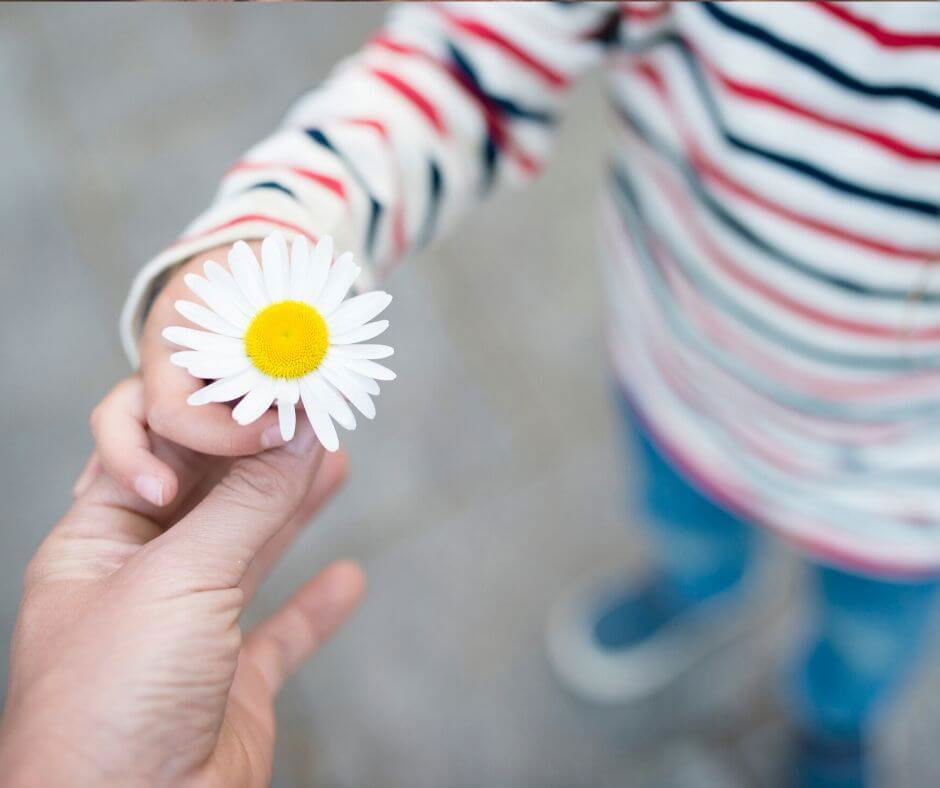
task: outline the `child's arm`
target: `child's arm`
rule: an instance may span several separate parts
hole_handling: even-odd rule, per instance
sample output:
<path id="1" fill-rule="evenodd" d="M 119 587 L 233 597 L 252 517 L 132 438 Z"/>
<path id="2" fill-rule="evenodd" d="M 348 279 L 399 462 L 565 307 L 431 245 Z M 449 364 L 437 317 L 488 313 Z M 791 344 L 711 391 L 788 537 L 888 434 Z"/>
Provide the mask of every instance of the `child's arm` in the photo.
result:
<path id="1" fill-rule="evenodd" d="M 339 250 L 352 250 L 365 269 L 359 284 L 371 285 L 405 254 L 420 247 L 463 212 L 504 182 L 522 182 L 535 175 L 543 164 L 567 88 L 578 74 L 601 59 L 618 15 L 616 3 L 457 3 L 453 4 L 407 4 L 391 12 L 386 27 L 357 54 L 339 66 L 325 84 L 297 101 L 281 129 L 249 151 L 225 176 L 214 204 L 186 230 L 182 239 L 150 263 L 135 280 L 122 317 L 122 338 L 132 359 L 139 352 L 150 426 L 154 431 L 187 447 L 213 454 L 243 454 L 260 450 L 263 431 L 275 422 L 263 419 L 248 428 L 235 425 L 225 405 L 190 408 L 184 400 L 200 383 L 167 361 L 173 349 L 159 336 L 164 325 L 180 323 L 172 302 L 189 294 L 181 279 L 209 256 L 225 265 L 224 249 L 238 239 L 258 239 L 277 229 L 311 237 L 332 234 Z"/>

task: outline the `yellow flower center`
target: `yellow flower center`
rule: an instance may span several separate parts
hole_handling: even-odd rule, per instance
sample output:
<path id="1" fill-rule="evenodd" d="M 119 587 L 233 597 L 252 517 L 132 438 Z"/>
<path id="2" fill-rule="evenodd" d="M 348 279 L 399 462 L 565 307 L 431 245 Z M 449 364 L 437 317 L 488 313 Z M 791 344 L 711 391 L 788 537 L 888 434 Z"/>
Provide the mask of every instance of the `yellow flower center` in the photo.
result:
<path id="1" fill-rule="evenodd" d="M 251 322 L 245 335 L 246 353 L 257 368 L 270 377 L 280 379 L 299 379 L 316 369 L 322 361 L 329 347 L 329 331 L 325 320 L 315 308 L 299 301 L 283 301 L 269 306 L 260 311 Z"/>

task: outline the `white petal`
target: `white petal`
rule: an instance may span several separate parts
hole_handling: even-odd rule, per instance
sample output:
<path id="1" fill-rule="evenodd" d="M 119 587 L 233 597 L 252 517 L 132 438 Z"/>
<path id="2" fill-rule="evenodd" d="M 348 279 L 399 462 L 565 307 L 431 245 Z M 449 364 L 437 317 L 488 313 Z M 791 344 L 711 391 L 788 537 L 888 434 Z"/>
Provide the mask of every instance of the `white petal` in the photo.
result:
<path id="1" fill-rule="evenodd" d="M 326 319 L 331 333 L 339 335 L 358 327 L 371 320 L 385 309 L 392 300 L 392 296 L 382 291 L 373 291 L 355 297 L 345 302 Z"/>
<path id="2" fill-rule="evenodd" d="M 254 311 L 239 288 L 231 273 L 218 263 L 209 259 L 204 266 L 204 272 L 208 280 L 240 309 L 247 316 L 252 315 Z"/>
<path id="3" fill-rule="evenodd" d="M 262 264 L 265 287 L 269 297 L 273 303 L 286 300 L 288 296 L 288 257 L 286 240 L 281 232 L 274 232 L 262 241 Z"/>
<path id="4" fill-rule="evenodd" d="M 243 332 L 221 317 L 212 310 L 196 303 L 184 300 L 177 300 L 174 305 L 177 312 L 192 322 L 205 329 L 214 333 L 239 338 L 243 337 Z"/>
<path id="5" fill-rule="evenodd" d="M 289 298 L 293 300 L 304 300 L 306 288 L 310 271 L 310 253 L 309 244 L 305 236 L 298 234 L 293 240 L 291 248 L 291 257 L 289 283 Z"/>
<path id="6" fill-rule="evenodd" d="M 330 353 L 338 358 L 357 359 L 380 359 L 389 357 L 394 354 L 394 350 L 391 346 L 378 344 L 353 344 L 349 345 L 331 346 Z"/>
<path id="7" fill-rule="evenodd" d="M 356 372 L 350 369 L 344 369 L 345 374 L 365 392 L 372 396 L 376 396 L 380 394 L 380 387 L 376 380 Z"/>
<path id="8" fill-rule="evenodd" d="M 366 418 L 371 419 L 375 417 L 375 407 L 370 397 L 348 373 L 325 362 L 319 367 L 318 372 L 323 375 L 324 379 L 333 386 L 363 414 Z"/>
<path id="9" fill-rule="evenodd" d="M 300 391 L 306 415 L 317 437 L 326 450 L 333 452 L 337 450 L 339 443 L 337 434 L 332 421 L 325 408 L 314 398 L 306 385 L 301 385 Z"/>
<path id="10" fill-rule="evenodd" d="M 282 400 L 295 406 L 299 400 L 299 381 L 295 380 L 276 380 L 276 390 L 275 395 L 280 402 Z"/>
<path id="11" fill-rule="evenodd" d="M 227 356 L 218 356 L 190 350 L 191 351 L 182 351 L 174 352 L 170 357 L 170 361 L 175 365 L 186 369 L 192 363 L 205 358 L 231 358 Z"/>
<path id="12" fill-rule="evenodd" d="M 318 372 L 313 372 L 300 385 L 309 387 L 308 395 L 310 395 L 324 406 L 330 415 L 335 421 L 348 430 L 354 430 L 356 426 L 355 416 L 345 400 L 332 385 L 327 382 Z"/>
<path id="13" fill-rule="evenodd" d="M 245 356 L 232 356 L 218 355 L 196 351 L 179 351 L 170 356 L 171 362 L 186 369 L 195 377 L 206 379 L 219 379 L 238 374 L 251 366 L 250 360 Z"/>
<path id="14" fill-rule="evenodd" d="M 390 321 L 384 320 L 373 322 L 352 330 L 335 336 L 331 335 L 330 340 L 331 345 L 346 345 L 365 341 L 374 338 L 384 332 L 388 327 Z"/>
<path id="15" fill-rule="evenodd" d="M 172 326 L 164 329 L 162 335 L 165 339 L 176 344 L 196 350 L 231 355 L 241 355 L 244 351 L 244 344 L 242 340 L 235 338 L 184 327 Z"/>
<path id="16" fill-rule="evenodd" d="M 333 238 L 325 235 L 317 244 L 312 253 L 309 274 L 305 292 L 305 300 L 313 304 L 319 296 L 327 280 L 333 256 Z"/>
<path id="17" fill-rule="evenodd" d="M 243 241 L 237 241 L 229 253 L 228 260 L 234 279 L 245 298 L 254 311 L 259 310 L 269 305 L 270 301 L 264 287 L 261 270 L 251 248 Z"/>
<path id="18" fill-rule="evenodd" d="M 243 372 L 214 382 L 191 394 L 187 400 L 189 405 L 203 405 L 212 402 L 227 402 L 238 398 L 250 391 L 264 380 L 261 375 L 253 366 Z"/>
<path id="19" fill-rule="evenodd" d="M 285 442 L 292 439 L 294 435 L 296 426 L 296 411 L 294 405 L 288 402 L 282 400 L 278 400 L 278 416 L 281 435 Z"/>
<path id="20" fill-rule="evenodd" d="M 359 359 L 344 359 L 337 362 L 343 364 L 348 371 L 354 372 L 376 380 L 394 380 L 397 376 L 395 372 L 388 368 L 371 360 Z"/>
<path id="21" fill-rule="evenodd" d="M 259 375 L 260 379 L 257 383 L 235 407 L 232 413 L 233 418 L 241 425 L 247 425 L 252 423 L 262 416 L 273 404 L 275 397 L 275 384 L 273 380 Z"/>
<path id="22" fill-rule="evenodd" d="M 354 263 L 352 254 L 347 252 L 340 256 L 330 270 L 325 286 L 315 303 L 316 308 L 324 315 L 329 315 L 340 305 L 361 272 L 360 268 Z"/>
<path id="23" fill-rule="evenodd" d="M 245 312 L 223 291 L 205 279 L 189 272 L 184 278 L 186 285 L 215 312 L 233 326 L 244 331 L 248 325 L 248 318 Z"/>

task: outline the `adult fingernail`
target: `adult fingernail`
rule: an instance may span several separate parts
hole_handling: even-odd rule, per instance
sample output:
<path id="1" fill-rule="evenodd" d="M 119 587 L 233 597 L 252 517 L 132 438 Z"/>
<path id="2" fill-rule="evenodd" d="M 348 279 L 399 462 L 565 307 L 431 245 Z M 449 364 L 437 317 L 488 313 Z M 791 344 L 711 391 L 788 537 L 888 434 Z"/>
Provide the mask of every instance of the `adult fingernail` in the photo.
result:
<path id="1" fill-rule="evenodd" d="M 285 450 L 294 455 L 301 456 L 309 454 L 314 447 L 318 442 L 314 432 L 310 425 L 305 418 L 298 421 L 294 437 L 286 443 Z"/>
<path id="2" fill-rule="evenodd" d="M 134 483 L 134 487 L 137 493 L 146 500 L 156 506 L 162 506 L 164 502 L 164 481 L 154 476 L 144 475 L 137 477 Z"/>
<path id="3" fill-rule="evenodd" d="M 264 430 L 260 439 L 260 443 L 263 450 L 274 448 L 283 445 L 284 443 L 279 424 L 273 424 Z"/>

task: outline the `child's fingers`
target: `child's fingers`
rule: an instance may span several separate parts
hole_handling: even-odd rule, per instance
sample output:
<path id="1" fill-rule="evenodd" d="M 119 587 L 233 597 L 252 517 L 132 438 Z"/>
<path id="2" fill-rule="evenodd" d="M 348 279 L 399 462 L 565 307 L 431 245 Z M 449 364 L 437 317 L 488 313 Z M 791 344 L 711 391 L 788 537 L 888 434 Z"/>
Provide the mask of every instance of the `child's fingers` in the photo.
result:
<path id="1" fill-rule="evenodd" d="M 152 453 L 143 418 L 144 412 L 142 385 L 137 377 L 126 379 L 113 388 L 92 413 L 91 423 L 100 463 L 111 476 L 126 488 L 133 491 L 155 506 L 164 506 L 175 498 L 178 487 L 177 477 L 172 468 Z"/>
<path id="2" fill-rule="evenodd" d="M 217 403 L 195 406 L 187 404 L 187 398 L 205 384 L 185 370 L 171 363 L 170 356 L 181 349 L 166 340 L 161 333 L 169 326 L 188 326 L 188 321 L 176 311 L 174 304 L 180 299 L 191 299 L 192 295 L 185 283 L 186 273 L 202 273 L 205 257 L 225 257 L 225 250 L 215 250 L 192 260 L 177 271 L 153 304 L 140 341 L 141 361 L 141 375 L 144 382 L 147 420 L 151 428 L 160 435 L 182 446 L 204 454 L 235 457 L 253 454 L 282 444 L 276 413 L 271 411 L 250 425 L 242 426 L 234 421 L 230 403 Z"/>
<path id="3" fill-rule="evenodd" d="M 242 426 L 235 422 L 229 405 L 221 403 L 194 406 L 187 403 L 187 398 L 204 384 L 183 369 L 172 364 L 168 358 L 174 349 L 167 346 L 148 353 L 142 367 L 145 389 L 147 421 L 153 430 L 165 438 L 200 453 L 222 456 L 241 456 L 253 454 L 282 444 L 276 412 L 270 411 L 250 425 Z"/>

